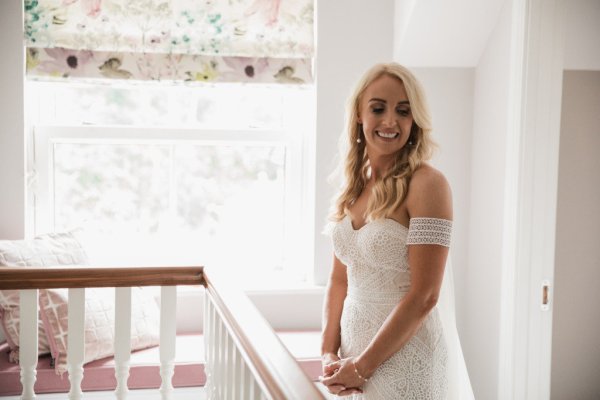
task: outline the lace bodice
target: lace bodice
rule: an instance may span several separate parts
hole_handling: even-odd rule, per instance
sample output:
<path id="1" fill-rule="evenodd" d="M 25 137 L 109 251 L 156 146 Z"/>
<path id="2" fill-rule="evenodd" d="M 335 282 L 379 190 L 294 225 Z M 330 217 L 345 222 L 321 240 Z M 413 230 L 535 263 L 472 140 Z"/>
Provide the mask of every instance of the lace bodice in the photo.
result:
<path id="1" fill-rule="evenodd" d="M 347 266 L 348 284 L 349 291 L 362 292 L 370 292 L 374 290 L 382 294 L 397 294 L 401 291 L 407 290 L 410 286 L 410 273 L 408 264 L 406 242 L 408 228 L 392 219 L 380 219 L 369 222 L 359 229 L 354 230 L 350 217 L 346 216 L 334 229 L 332 237 L 335 252 L 340 261 Z"/>
<path id="2" fill-rule="evenodd" d="M 341 320 L 341 357 L 350 357 L 359 355 L 371 341 L 387 317 L 410 288 L 411 273 L 408 261 L 407 243 L 449 245 L 450 240 L 451 222 L 437 219 L 419 218 L 411 219 L 410 229 L 392 219 L 379 219 L 371 221 L 359 229 L 354 229 L 350 217 L 346 216 L 343 220 L 336 224 L 331 231 L 335 254 L 347 267 L 348 289 Z M 442 326 L 436 308 L 428 315 L 415 335 L 395 354 L 380 366 L 363 388 L 364 394 L 351 396 L 350 399 L 407 399 L 432 400 L 445 399 L 447 383 L 446 373 L 447 355 Z"/>

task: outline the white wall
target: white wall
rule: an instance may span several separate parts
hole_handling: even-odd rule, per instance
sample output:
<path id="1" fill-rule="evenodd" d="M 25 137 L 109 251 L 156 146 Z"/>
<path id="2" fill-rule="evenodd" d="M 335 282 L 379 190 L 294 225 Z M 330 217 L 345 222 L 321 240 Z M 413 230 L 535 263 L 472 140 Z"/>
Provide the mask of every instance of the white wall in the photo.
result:
<path id="1" fill-rule="evenodd" d="M 570 0 L 566 8 L 565 23 L 565 48 L 564 69 L 569 70 L 600 70 L 600 45 L 597 44 L 600 37 L 600 1 L 596 0 Z"/>
<path id="2" fill-rule="evenodd" d="M 597 242 L 600 237 L 600 214 L 597 209 L 600 202 L 600 160 L 597 154 L 600 142 L 600 71 L 565 71 L 563 79 L 557 218 L 556 227 L 555 288 L 553 313 L 552 346 L 551 398 L 555 400 L 580 399 L 600 399 L 600 321 L 598 308 L 598 286 L 600 282 L 600 249 Z"/>
<path id="3" fill-rule="evenodd" d="M 453 240 L 451 254 L 454 276 L 456 300 L 457 328 L 461 335 L 466 326 L 466 282 L 468 255 L 468 234 L 470 211 L 471 148 L 473 137 L 473 110 L 474 68 L 411 68 L 424 87 L 432 115 L 433 125 L 433 137 L 439 146 L 431 162 L 445 174 L 452 188 L 454 209 Z"/>
<path id="4" fill-rule="evenodd" d="M 509 109 L 508 97 L 511 25 L 511 1 L 506 1 L 487 45 L 475 71 L 473 119 L 473 137 L 471 159 L 471 192 L 470 205 L 467 283 L 465 305 L 466 319 L 462 338 L 465 357 L 476 399 L 497 399 L 499 363 L 500 295 L 504 202 L 505 154 Z"/>
<path id="5" fill-rule="evenodd" d="M 24 131 L 24 98 L 23 93 L 24 79 L 23 74 L 24 66 L 22 2 L 18 0 L 0 1 L 0 24 L 2 36 L 0 43 L 0 52 L 2 59 L 0 66 L 0 87 L 3 91 L 0 100 L 0 239 L 22 239 L 25 234 L 25 154 Z"/>
<path id="6" fill-rule="evenodd" d="M 332 261 L 332 250 L 330 238 L 320 234 L 326 222 L 331 200 L 335 192 L 327 181 L 336 164 L 337 147 L 338 139 L 343 130 L 346 99 L 350 94 L 356 82 L 365 71 L 375 63 L 392 61 L 393 35 L 394 0 L 378 0 L 376 7 L 368 0 L 345 0 L 342 6 L 336 1 L 317 1 L 317 34 L 319 38 L 316 57 L 317 101 L 317 110 L 315 180 L 314 258 L 316 282 L 322 284 L 326 282 Z"/>

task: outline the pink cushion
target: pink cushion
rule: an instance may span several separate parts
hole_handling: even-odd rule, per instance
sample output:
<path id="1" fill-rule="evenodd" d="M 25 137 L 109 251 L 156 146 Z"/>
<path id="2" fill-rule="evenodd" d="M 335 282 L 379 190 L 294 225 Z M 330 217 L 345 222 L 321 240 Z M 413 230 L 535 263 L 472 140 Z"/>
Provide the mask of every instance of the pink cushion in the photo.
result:
<path id="1" fill-rule="evenodd" d="M 177 344 L 178 350 L 173 381 L 173 387 L 203 386 L 205 382 L 203 359 L 203 337 L 199 335 L 177 336 Z M 129 389 L 151 389 L 160 387 L 159 349 L 155 347 L 131 353 L 130 368 L 128 384 Z M 114 361 L 112 357 L 93 361 L 84 365 L 84 376 L 82 384 L 82 391 L 114 390 L 117 386 L 114 369 Z M 37 378 L 34 388 L 36 393 L 68 393 L 70 386 L 68 373 L 62 376 L 56 375 L 54 368 L 51 364 L 51 358 L 49 354 L 39 358 L 37 369 Z M 20 382 L 20 371 L 18 365 L 7 362 L 9 347 L 5 344 L 4 346 L 0 345 L 0 396 L 14 396 L 22 393 L 22 386 Z"/>
<path id="2" fill-rule="evenodd" d="M 88 263 L 86 254 L 73 233 L 54 233 L 39 236 L 32 240 L 0 241 L 0 265 L 9 266 L 25 266 L 84 265 Z M 42 355 L 51 352 L 55 362 L 56 372 L 61 374 L 66 371 L 66 355 L 68 323 L 68 289 L 41 289 L 39 293 L 40 321 L 38 325 L 38 335 L 39 341 L 38 354 Z M 114 353 L 114 288 L 87 288 L 86 292 L 85 313 L 85 346 L 84 363 L 110 356 Z M 158 345 L 159 325 L 159 309 L 154 297 L 146 290 L 134 286 L 132 290 L 132 351 Z M 0 295 L 0 319 L 11 350 L 9 361 L 18 362 L 19 327 L 19 290 L 1 290 Z"/>
<path id="3" fill-rule="evenodd" d="M 39 236 L 30 240 L 0 240 L 0 266 L 38 266 L 87 264 L 87 257 L 82 247 L 73 234 L 69 233 L 53 233 Z M 0 325 L 13 352 L 13 358 L 17 359 L 17 350 L 19 343 L 19 323 L 20 319 L 19 306 L 19 290 L 0 290 Z M 50 349 L 41 320 L 38 320 L 38 334 L 39 342 L 38 351 L 39 355 L 48 353 Z"/>
<path id="4" fill-rule="evenodd" d="M 115 308 L 114 304 L 115 296 L 115 288 L 87 288 L 85 304 L 85 344 L 84 363 L 108 357 L 114 355 Z M 40 303 L 41 313 L 52 355 L 55 360 L 56 373 L 63 374 L 67 368 L 68 308 L 68 290 L 64 289 L 40 290 Z M 132 287 L 131 338 L 131 349 L 136 350 L 158 345 L 159 341 L 159 334 L 160 314 L 158 306 L 152 294 L 146 289 L 138 287 Z"/>

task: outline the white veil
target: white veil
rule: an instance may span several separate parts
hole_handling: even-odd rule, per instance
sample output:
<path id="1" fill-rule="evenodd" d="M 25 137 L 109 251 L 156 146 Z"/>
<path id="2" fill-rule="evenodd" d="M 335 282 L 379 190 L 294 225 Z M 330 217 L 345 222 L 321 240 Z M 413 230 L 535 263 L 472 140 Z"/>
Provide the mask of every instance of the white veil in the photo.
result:
<path id="1" fill-rule="evenodd" d="M 448 362 L 447 366 L 448 376 L 448 400 L 474 400 L 474 396 L 464 358 L 456 324 L 454 285 L 453 273 L 450 253 L 447 260 L 443 281 L 437 306 L 440 314 L 448 349 Z"/>

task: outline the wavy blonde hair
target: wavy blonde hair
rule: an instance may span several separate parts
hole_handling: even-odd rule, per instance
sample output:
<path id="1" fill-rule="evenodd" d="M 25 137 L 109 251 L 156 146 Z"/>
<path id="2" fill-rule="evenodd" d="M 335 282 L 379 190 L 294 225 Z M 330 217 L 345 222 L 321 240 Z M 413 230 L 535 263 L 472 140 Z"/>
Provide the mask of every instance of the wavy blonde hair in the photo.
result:
<path id="1" fill-rule="evenodd" d="M 423 162 L 430 159 L 436 145 L 431 138 L 431 119 L 422 86 L 410 71 L 397 63 L 376 64 L 367 71 L 357 85 L 347 104 L 345 135 L 342 135 L 340 143 L 341 149 L 340 154 L 346 154 L 343 169 L 344 180 L 334 204 L 331 217 L 332 221 L 339 221 L 345 217 L 348 209 L 357 199 L 366 186 L 371 172 L 364 137 L 359 144 L 356 140 L 361 137 L 362 128 L 358 121 L 359 106 L 366 88 L 375 80 L 385 74 L 398 79 L 402 82 L 407 94 L 413 118 L 413 123 L 407 144 L 398 153 L 394 166 L 377 179 L 367 206 L 366 217 L 368 221 L 388 217 L 401 206 L 406 197 L 411 177 Z"/>

